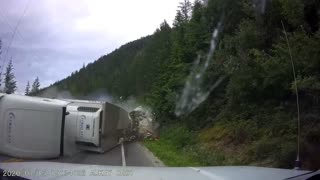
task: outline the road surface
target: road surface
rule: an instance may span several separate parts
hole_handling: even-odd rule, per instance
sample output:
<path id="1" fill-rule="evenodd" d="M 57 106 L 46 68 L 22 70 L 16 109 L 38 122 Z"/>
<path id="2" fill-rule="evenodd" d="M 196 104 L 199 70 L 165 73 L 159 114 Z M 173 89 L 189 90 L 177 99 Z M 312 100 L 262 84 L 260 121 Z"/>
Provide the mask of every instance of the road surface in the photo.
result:
<path id="1" fill-rule="evenodd" d="M 88 152 L 82 151 L 77 153 L 72 156 L 67 156 L 61 157 L 57 159 L 47 160 L 46 161 L 58 162 L 73 163 L 81 164 L 104 165 L 108 165 L 121 166 L 122 164 L 121 150 L 121 146 L 117 146 L 109 151 L 102 154 L 98 153 Z M 126 164 L 128 166 L 146 166 L 144 167 L 164 166 L 162 162 L 160 162 L 157 158 L 153 156 L 153 154 L 142 145 L 138 142 L 128 143 L 124 144 L 124 148 Z M 0 155 L 0 163 L 2 162 L 33 161 L 31 160 L 24 160 Z"/>

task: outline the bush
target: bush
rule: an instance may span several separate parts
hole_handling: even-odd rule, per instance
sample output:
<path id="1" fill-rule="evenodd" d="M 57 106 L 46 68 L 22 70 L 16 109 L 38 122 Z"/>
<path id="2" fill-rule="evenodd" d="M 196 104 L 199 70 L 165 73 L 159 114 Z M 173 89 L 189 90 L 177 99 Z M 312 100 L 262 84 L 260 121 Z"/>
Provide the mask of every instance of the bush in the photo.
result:
<path id="1" fill-rule="evenodd" d="M 224 141 L 224 144 L 230 144 L 237 145 L 250 142 L 251 141 L 257 138 L 258 133 L 258 129 L 257 124 L 255 121 L 251 120 L 241 120 L 237 121 L 222 121 L 218 122 L 211 128 L 205 130 L 201 133 L 199 137 L 201 141 L 206 142 L 221 140 Z"/>
<path id="2" fill-rule="evenodd" d="M 293 142 L 283 141 L 282 142 L 280 145 L 280 150 L 279 152 L 275 152 L 275 161 L 277 162 L 276 167 L 283 168 L 293 168 L 294 166 L 295 159 L 297 154 L 297 147 L 296 143 Z"/>
<path id="3" fill-rule="evenodd" d="M 172 125 L 172 126 L 164 128 L 162 130 L 160 133 L 160 138 L 166 141 L 168 141 L 176 146 L 176 148 L 182 148 L 186 146 L 194 143 L 195 137 L 194 139 L 194 134 L 183 125 Z"/>
<path id="4" fill-rule="evenodd" d="M 277 154 L 280 150 L 280 148 L 279 146 L 281 142 L 282 141 L 278 138 L 269 138 L 265 137 L 261 139 L 254 143 L 253 144 L 253 159 L 257 161 L 259 161 L 267 159 L 274 159 L 275 151 Z"/>

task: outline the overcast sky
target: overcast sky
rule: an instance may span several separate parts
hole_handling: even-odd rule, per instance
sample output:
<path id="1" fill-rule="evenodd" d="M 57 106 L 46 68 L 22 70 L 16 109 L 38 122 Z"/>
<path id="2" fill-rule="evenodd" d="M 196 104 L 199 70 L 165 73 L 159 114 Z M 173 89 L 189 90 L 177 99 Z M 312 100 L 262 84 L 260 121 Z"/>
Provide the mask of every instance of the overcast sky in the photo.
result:
<path id="1" fill-rule="evenodd" d="M 95 60 L 101 56 L 107 54 L 125 43 L 153 33 L 164 19 L 171 25 L 175 15 L 178 4 L 182 0 L 0 0 L 0 39 L 2 39 L 2 52 L 0 62 L 1 67 L 5 59 L 6 64 L 12 56 L 14 67 L 14 71 L 18 84 L 18 91 L 23 93 L 28 79 L 31 84 L 37 75 L 40 79 L 41 87 L 45 87 L 69 75 L 74 71 L 82 67 L 83 63 L 87 64 Z M 8 47 L 15 28 L 20 18 L 21 19 L 9 50 Z"/>

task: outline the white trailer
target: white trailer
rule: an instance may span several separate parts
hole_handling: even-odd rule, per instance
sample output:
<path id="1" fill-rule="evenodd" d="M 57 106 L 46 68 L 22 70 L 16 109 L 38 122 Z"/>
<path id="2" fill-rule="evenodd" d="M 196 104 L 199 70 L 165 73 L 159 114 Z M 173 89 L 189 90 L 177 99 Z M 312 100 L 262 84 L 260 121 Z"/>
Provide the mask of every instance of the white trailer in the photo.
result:
<path id="1" fill-rule="evenodd" d="M 78 100 L 62 99 L 65 101 L 70 102 L 67 107 L 68 116 L 66 118 L 66 133 L 65 140 L 71 147 L 74 142 L 77 144 L 77 148 L 80 149 L 99 152 L 104 152 L 112 148 L 117 145 L 124 129 L 130 128 L 131 122 L 128 112 L 117 106 L 107 102 Z"/>

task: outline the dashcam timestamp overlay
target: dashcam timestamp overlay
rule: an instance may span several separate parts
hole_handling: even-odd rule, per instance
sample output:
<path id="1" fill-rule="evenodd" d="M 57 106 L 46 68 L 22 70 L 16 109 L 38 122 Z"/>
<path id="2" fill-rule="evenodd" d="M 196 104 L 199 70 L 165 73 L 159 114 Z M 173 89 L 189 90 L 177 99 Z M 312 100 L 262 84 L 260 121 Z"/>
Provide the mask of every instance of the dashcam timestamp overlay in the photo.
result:
<path id="1" fill-rule="evenodd" d="M 102 168 L 96 169 L 29 169 L 26 168 L 22 169 L 17 169 L 3 170 L 2 175 L 3 177 L 16 176 L 25 176 L 29 177 L 36 176 L 131 176 L 134 174 L 134 170 L 132 169 L 125 168 L 115 169 Z"/>

